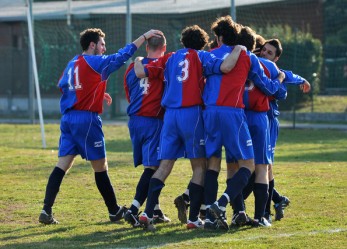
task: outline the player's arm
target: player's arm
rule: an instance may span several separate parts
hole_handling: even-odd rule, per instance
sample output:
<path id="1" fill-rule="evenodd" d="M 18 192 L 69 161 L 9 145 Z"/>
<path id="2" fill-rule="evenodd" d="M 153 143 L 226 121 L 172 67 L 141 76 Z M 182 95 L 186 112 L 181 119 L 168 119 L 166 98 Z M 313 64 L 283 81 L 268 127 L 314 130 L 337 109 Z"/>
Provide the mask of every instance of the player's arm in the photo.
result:
<path id="1" fill-rule="evenodd" d="M 300 89 L 304 92 L 302 93 L 306 93 L 310 92 L 311 88 L 311 86 L 309 82 L 304 78 L 298 75 L 297 75 L 290 71 L 284 70 L 280 70 L 284 72 L 286 76 L 286 81 L 285 79 L 284 83 L 287 84 L 299 85 Z"/>
<path id="2" fill-rule="evenodd" d="M 163 36 L 163 33 L 159 30 L 153 30 L 154 29 L 147 31 L 147 32 L 140 36 L 135 40 L 133 42 L 134 45 L 138 48 L 147 40 L 152 37 L 159 37 Z"/>
<path id="3" fill-rule="evenodd" d="M 265 73 L 263 68 L 258 59 L 253 53 L 249 53 L 249 54 L 251 61 L 251 68 L 248 75 L 248 78 L 253 81 L 256 86 L 265 94 L 269 96 L 275 94 L 278 90 L 281 84 L 285 78 L 285 74 L 283 72 L 279 72 L 278 76 L 276 80 L 272 80 L 267 77 Z"/>
<path id="4" fill-rule="evenodd" d="M 241 45 L 236 45 L 233 49 L 231 53 L 226 57 L 221 65 L 220 69 L 223 73 L 227 73 L 231 71 L 235 66 L 237 62 L 239 57 L 242 50 L 245 51 L 247 51 L 246 47 L 245 47 Z"/>
<path id="5" fill-rule="evenodd" d="M 145 68 L 144 70 L 144 65 L 142 63 L 143 57 L 136 57 L 134 63 L 134 69 L 135 73 L 138 78 L 144 78 L 146 77 Z"/>
<path id="6" fill-rule="evenodd" d="M 105 92 L 104 95 L 104 99 L 106 102 L 109 107 L 112 103 L 112 97 L 110 96 L 111 95 Z"/>

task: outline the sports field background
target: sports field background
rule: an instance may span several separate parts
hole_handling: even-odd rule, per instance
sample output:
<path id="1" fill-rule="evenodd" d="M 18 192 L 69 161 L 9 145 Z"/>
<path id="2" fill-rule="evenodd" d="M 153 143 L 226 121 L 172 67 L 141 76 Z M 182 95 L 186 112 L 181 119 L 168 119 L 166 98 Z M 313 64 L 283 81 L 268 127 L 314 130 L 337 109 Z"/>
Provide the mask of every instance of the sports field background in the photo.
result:
<path id="1" fill-rule="evenodd" d="M 1 124 L 0 129 L 0 148 L 2 152 L 0 160 L 0 248 L 187 248 L 345 248 L 347 235 L 346 195 L 347 185 L 347 147 L 346 130 L 323 130 L 281 129 L 274 170 L 277 190 L 291 199 L 291 204 L 285 211 L 285 218 L 268 229 L 247 227 L 227 232 L 212 232 L 201 230 L 189 231 L 178 221 L 173 199 L 184 190 L 191 175 L 191 170 L 187 160 L 178 160 L 163 189 L 160 201 L 162 209 L 172 220 L 171 224 L 158 225 L 156 234 L 146 233 L 140 229 L 134 229 L 125 223 L 113 224 L 108 221 L 107 211 L 95 185 L 93 172 L 88 162 L 78 158 L 74 166 L 64 179 L 54 207 L 54 214 L 61 224 L 50 226 L 45 226 L 38 223 L 38 218 L 42 205 L 47 179 L 57 160 L 57 143 L 59 136 L 59 124 L 46 125 L 47 139 L 47 149 L 41 149 L 40 129 L 38 125 L 11 125 Z M 135 169 L 132 164 L 131 144 L 126 126 L 104 125 L 110 177 L 114 185 L 119 203 L 130 206 L 137 182 L 142 172 L 142 167 Z M 222 192 L 225 187 L 225 164 L 219 178 L 219 188 Z M 253 196 L 246 202 L 248 214 L 253 215 Z M 231 212 L 228 208 L 228 218 L 230 223 Z"/>

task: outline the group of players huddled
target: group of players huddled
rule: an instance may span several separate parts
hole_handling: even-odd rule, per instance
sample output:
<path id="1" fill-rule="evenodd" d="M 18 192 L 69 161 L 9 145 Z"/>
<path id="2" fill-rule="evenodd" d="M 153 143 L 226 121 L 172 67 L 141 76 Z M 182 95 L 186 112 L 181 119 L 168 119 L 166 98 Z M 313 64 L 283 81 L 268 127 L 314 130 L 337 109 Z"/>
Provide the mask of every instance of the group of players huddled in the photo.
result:
<path id="1" fill-rule="evenodd" d="M 118 221 L 123 218 L 134 227 L 141 227 L 154 232 L 156 223 L 171 222 L 160 209 L 159 197 L 165 181 L 171 172 L 176 160 L 183 157 L 190 160 L 193 174 L 186 190 L 174 200 L 178 213 L 178 219 L 190 229 L 200 228 L 228 230 L 230 226 L 271 227 L 271 201 L 274 202 L 275 220 L 281 220 L 290 202 L 288 198 L 279 194 L 274 187 L 273 167 L 275 148 L 279 129 L 278 114 L 278 100 L 286 98 L 288 84 L 298 85 L 304 93 L 310 92 L 310 84 L 303 78 L 288 71 L 280 69 L 275 64 L 283 51 L 279 39 L 266 40 L 250 28 L 234 22 L 229 15 L 215 19 L 211 26 L 211 30 L 215 37 L 209 45 L 211 51 L 204 50 L 210 40 L 208 34 L 197 25 L 184 28 L 181 33 L 182 49 L 167 53 L 165 36 L 160 30 L 150 30 L 113 55 L 106 55 L 105 34 L 99 29 L 87 29 L 81 33 L 82 55 L 78 55 L 69 62 L 59 82 L 63 95 L 61 99 L 61 136 L 59 144 L 59 160 L 48 181 L 43 209 L 38 220 L 45 224 L 59 223 L 53 216 L 52 207 L 65 174 L 72 166 L 75 156 L 79 154 L 91 163 L 95 172 L 95 181 L 108 209 L 110 221 Z M 145 168 L 137 184 L 134 198 L 129 208 L 118 205 L 108 174 L 105 144 L 102 129 L 101 114 L 103 99 L 109 104 L 113 101 L 105 91 L 108 77 L 131 57 L 139 46 L 146 41 L 146 57 L 138 57 L 129 66 L 124 76 L 124 87 L 129 105 L 127 111 L 129 118 L 128 126 L 133 148 L 134 167 L 142 164 Z M 221 167 L 223 146 L 227 165 L 226 188 L 218 198 L 218 178 Z M 247 215 L 244 200 L 253 192 L 255 200 L 254 219 Z M 232 219 L 228 225 L 226 210 L 229 203 L 232 207 Z M 139 213 L 139 209 L 146 202 L 144 212 Z"/>

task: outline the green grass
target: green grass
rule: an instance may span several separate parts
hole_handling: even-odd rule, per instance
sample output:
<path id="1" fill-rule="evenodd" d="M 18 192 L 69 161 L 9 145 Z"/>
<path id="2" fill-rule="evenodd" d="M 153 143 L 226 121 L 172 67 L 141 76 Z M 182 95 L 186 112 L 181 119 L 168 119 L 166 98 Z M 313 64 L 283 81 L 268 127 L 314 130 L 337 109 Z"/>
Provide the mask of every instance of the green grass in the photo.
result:
<path id="1" fill-rule="evenodd" d="M 316 95 L 318 96 L 314 96 L 313 101 L 313 112 L 324 113 L 343 113 L 347 112 L 347 96 L 341 95 Z M 312 110 L 312 102 L 310 101 L 309 101 L 304 105 L 305 106 L 296 111 L 301 112 L 311 112 Z"/>
<path id="2" fill-rule="evenodd" d="M 0 166 L 0 248 L 155 248 L 312 248 L 346 248 L 347 240 L 347 202 L 346 198 L 347 182 L 346 168 L 347 164 L 347 132 L 335 130 L 301 130 L 281 129 L 275 164 L 276 185 L 279 191 L 290 198 L 292 204 L 285 210 L 285 218 L 268 229 L 247 227 L 227 232 L 189 231 L 179 223 L 173 202 L 174 198 L 184 190 L 191 175 L 191 170 L 187 160 L 178 160 L 172 173 L 167 180 L 161 196 L 161 206 L 164 211 L 173 221 L 169 224 L 157 225 L 157 233 L 146 233 L 140 229 L 132 229 L 127 223 L 112 224 L 108 222 L 107 211 L 94 183 L 94 175 L 89 163 L 77 158 L 75 165 L 65 177 L 54 207 L 55 216 L 61 223 L 57 225 L 47 226 L 38 224 L 38 217 L 42 204 L 47 179 L 57 160 L 57 144 L 59 136 L 59 125 L 46 125 L 47 149 L 41 149 L 41 138 L 39 125 L 0 125 L 0 147 L 1 151 Z M 109 174 L 114 185 L 119 203 L 130 205 L 142 168 L 135 169 L 132 165 L 131 145 L 126 127 L 105 125 L 104 129 L 106 140 L 109 165 Z M 225 187 L 225 164 L 219 178 L 220 194 Z M 247 202 L 248 213 L 252 214 L 254 198 L 250 198 Z M 230 220 L 230 208 L 227 216 Z"/>

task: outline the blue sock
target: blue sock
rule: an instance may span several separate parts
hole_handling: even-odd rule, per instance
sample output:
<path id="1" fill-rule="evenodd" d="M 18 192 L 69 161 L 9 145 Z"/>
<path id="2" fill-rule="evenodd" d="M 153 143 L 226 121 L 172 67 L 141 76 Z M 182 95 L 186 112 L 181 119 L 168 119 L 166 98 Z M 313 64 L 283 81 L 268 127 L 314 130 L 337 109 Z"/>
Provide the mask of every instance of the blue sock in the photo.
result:
<path id="1" fill-rule="evenodd" d="M 151 177 L 152 177 L 155 172 L 155 170 L 149 168 L 145 168 L 137 185 L 134 199 L 139 202 L 140 205 L 142 206 L 146 199 L 148 194 L 148 190 Z M 137 214 L 138 212 L 138 207 L 134 206 L 136 205 L 131 205 L 130 209 L 133 214 Z"/>
<path id="2" fill-rule="evenodd" d="M 46 188 L 43 210 L 45 210 L 47 214 L 51 214 L 52 212 L 52 207 L 53 205 L 60 188 L 60 186 L 65 175 L 65 171 L 57 167 L 55 167 L 52 172 L 49 178 Z"/>
<path id="3" fill-rule="evenodd" d="M 274 180 L 270 180 L 272 181 L 269 181 L 269 189 L 268 194 L 269 192 L 268 200 L 266 205 L 265 212 L 269 214 L 271 213 L 271 203 L 273 194 L 274 186 Z"/>
<path id="4" fill-rule="evenodd" d="M 162 189 L 165 185 L 162 181 L 156 178 L 151 178 L 148 191 L 148 195 L 147 200 L 146 207 L 144 211 L 150 219 L 151 217 L 152 219 L 153 215 L 155 206 L 158 202 L 160 193 Z"/>
<path id="5" fill-rule="evenodd" d="M 196 221 L 198 218 L 201 205 L 203 200 L 204 192 L 204 187 L 202 186 L 191 182 L 189 187 L 190 199 L 189 219 L 191 221 Z"/>
<path id="6" fill-rule="evenodd" d="M 264 217 L 265 212 L 265 208 L 268 198 L 268 184 L 255 183 L 254 185 L 254 189 L 255 205 L 255 209 L 254 218 L 259 220 L 263 217 Z"/>
<path id="7" fill-rule="evenodd" d="M 104 171 L 102 172 L 95 172 L 95 179 L 97 187 L 104 200 L 105 203 L 108 209 L 109 213 L 114 215 L 118 212 L 119 208 L 117 204 L 116 196 L 112 185 L 111 184 L 108 174 L 108 171 Z"/>
<path id="8" fill-rule="evenodd" d="M 229 202 L 233 202 L 235 198 L 238 194 L 242 192 L 243 188 L 247 185 L 248 181 L 251 176 L 251 171 L 245 167 L 241 167 L 231 179 L 228 179 L 227 186 L 225 193 L 229 198 L 229 201 L 224 194 L 218 201 L 219 206 L 224 207 L 226 207 Z"/>

